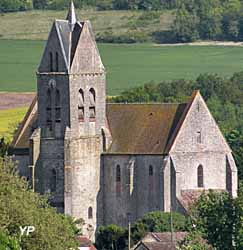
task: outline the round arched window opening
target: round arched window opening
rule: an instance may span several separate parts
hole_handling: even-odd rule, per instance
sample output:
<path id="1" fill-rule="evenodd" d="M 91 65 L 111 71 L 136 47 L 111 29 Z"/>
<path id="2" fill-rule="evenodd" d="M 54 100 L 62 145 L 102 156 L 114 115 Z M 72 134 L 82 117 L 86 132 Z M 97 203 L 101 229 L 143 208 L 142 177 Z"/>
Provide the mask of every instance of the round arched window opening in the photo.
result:
<path id="1" fill-rule="evenodd" d="M 151 164 L 149 167 L 149 176 L 153 176 L 153 166 Z"/>
<path id="2" fill-rule="evenodd" d="M 88 210 L 88 219 L 92 219 L 93 217 L 93 212 L 92 207 L 89 207 Z"/>
<path id="3" fill-rule="evenodd" d="M 204 186 L 204 179 L 203 166 L 201 165 L 199 165 L 197 169 L 197 180 L 198 184 L 197 182 L 198 188 L 203 188 Z"/>

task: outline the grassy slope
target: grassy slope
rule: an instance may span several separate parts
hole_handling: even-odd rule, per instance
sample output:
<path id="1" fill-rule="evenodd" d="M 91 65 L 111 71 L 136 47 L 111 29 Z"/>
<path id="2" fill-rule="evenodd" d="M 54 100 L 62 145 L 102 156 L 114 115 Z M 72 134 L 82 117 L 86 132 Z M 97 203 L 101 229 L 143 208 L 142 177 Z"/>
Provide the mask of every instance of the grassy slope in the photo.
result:
<path id="1" fill-rule="evenodd" d="M 113 95 L 127 88 L 142 84 L 151 80 L 157 81 L 183 78 L 192 79 L 196 77 L 201 73 L 217 73 L 226 76 L 243 69 L 243 47 L 203 46 L 184 46 L 172 47 L 154 46 L 150 44 L 121 45 L 107 44 L 99 44 L 101 55 L 107 70 L 107 84 L 108 94 Z M 15 91 L 19 92 L 30 91 L 34 91 L 36 85 L 35 72 L 41 56 L 44 45 L 43 41 L 32 41 L 0 40 L 0 91 Z"/>
<path id="2" fill-rule="evenodd" d="M 31 11 L 27 12 L 22 12 L 3 14 L 0 17 L 0 37 L 6 39 L 17 39 L 40 40 L 46 40 L 52 23 L 56 19 L 63 19 L 67 16 L 67 11 Z M 82 20 L 90 20 L 92 24 L 95 33 L 101 33 L 111 28 L 113 32 L 117 34 L 121 34 L 134 27 L 135 23 L 137 28 L 147 32 L 151 32 L 155 30 L 167 30 L 169 29 L 173 19 L 171 12 L 167 11 L 161 12 L 161 16 L 156 23 L 152 22 L 140 23 L 140 25 L 136 22 L 139 16 L 141 16 L 143 12 L 133 11 L 103 11 L 85 10 L 87 11 L 77 10 L 77 16 Z"/>
<path id="3" fill-rule="evenodd" d="M 23 118 L 27 110 L 27 108 L 26 107 L 23 107 L 14 109 L 6 110 L 1 110 L 0 113 L 0 137 L 5 137 L 6 141 L 10 141 L 12 137 L 12 135 L 18 124 Z"/>

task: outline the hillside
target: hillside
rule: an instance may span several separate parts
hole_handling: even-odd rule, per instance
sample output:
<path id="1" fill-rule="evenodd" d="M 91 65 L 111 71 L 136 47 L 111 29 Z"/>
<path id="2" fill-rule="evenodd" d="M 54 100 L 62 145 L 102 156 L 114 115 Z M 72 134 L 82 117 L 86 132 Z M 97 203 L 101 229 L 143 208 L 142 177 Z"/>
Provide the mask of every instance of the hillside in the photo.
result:
<path id="1" fill-rule="evenodd" d="M 138 11 L 109 11 L 81 10 L 77 10 L 77 15 L 80 20 L 91 20 L 95 35 L 102 34 L 106 31 L 111 31 L 117 35 L 127 34 L 126 33 L 135 29 L 139 31 L 142 31 L 149 35 L 155 31 L 161 31 L 170 29 L 170 27 L 173 21 L 173 16 L 171 11 L 151 12 L 156 14 L 146 14 L 146 12 Z M 16 39 L 39 40 L 46 40 L 53 20 L 65 18 L 67 10 L 63 11 L 32 11 L 11 13 L 1 14 L 0 37 L 2 39 Z"/>

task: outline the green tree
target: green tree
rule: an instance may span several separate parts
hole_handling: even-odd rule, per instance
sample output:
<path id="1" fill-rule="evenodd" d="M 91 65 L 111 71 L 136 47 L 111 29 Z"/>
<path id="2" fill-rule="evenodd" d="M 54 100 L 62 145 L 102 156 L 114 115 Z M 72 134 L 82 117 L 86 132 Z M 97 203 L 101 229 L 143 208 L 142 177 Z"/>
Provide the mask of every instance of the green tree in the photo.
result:
<path id="1" fill-rule="evenodd" d="M 10 159 L 6 158 L 0 160 L 0 229 L 13 237 L 20 238 L 20 226 L 24 227 L 30 225 L 35 227 L 35 232 L 28 236 L 24 235 L 21 238 L 21 248 L 27 250 L 37 250 L 42 249 L 49 250 L 58 250 L 62 249 L 65 250 L 76 246 L 75 234 L 76 230 L 75 223 L 68 217 L 62 214 L 58 214 L 55 209 L 50 207 L 47 202 L 47 199 L 34 192 L 29 189 L 27 181 L 23 178 L 19 178 L 16 167 Z"/>
<path id="2" fill-rule="evenodd" d="M 178 250 L 213 250 L 213 247 L 208 244 L 207 244 L 205 240 L 203 240 L 202 235 L 197 231 L 191 231 L 184 239 L 182 242 L 179 242 Z"/>
<path id="3" fill-rule="evenodd" d="M 95 246 L 96 244 L 97 249 L 104 250 L 122 250 L 125 248 L 126 244 L 126 230 L 116 225 L 109 225 L 107 226 L 100 226 L 98 229 L 96 241 Z"/>
<path id="4" fill-rule="evenodd" d="M 182 7 L 177 11 L 175 20 L 172 26 L 172 31 L 177 41 L 182 42 L 191 42 L 197 40 L 199 36 L 198 31 L 198 21 L 199 21 L 197 17 L 194 13 L 189 13 L 187 9 L 186 9 L 184 5 L 182 5 Z"/>
<path id="5" fill-rule="evenodd" d="M 132 233 L 132 239 L 134 244 L 141 240 L 147 232 L 167 232 L 171 231 L 171 218 L 170 213 L 167 213 L 159 211 L 154 211 L 156 212 L 151 212 L 144 215 L 144 217 L 133 224 L 131 229 Z M 185 231 L 187 227 L 186 224 L 186 217 L 179 213 L 174 212 L 172 213 L 173 221 L 173 230 L 176 231 Z"/>
<path id="6" fill-rule="evenodd" d="M 20 250 L 20 247 L 18 241 L 16 239 L 12 238 L 1 231 L 0 232 L 0 250 Z"/>
<path id="7" fill-rule="evenodd" d="M 208 242 L 210 244 L 218 250 L 226 250 L 233 249 L 232 242 L 234 231 L 235 218 L 234 211 L 234 204 L 232 199 L 228 193 L 224 192 L 217 192 L 209 191 L 209 194 L 203 193 L 192 209 L 190 215 L 192 220 L 192 224 L 198 232 L 199 231 Z"/>

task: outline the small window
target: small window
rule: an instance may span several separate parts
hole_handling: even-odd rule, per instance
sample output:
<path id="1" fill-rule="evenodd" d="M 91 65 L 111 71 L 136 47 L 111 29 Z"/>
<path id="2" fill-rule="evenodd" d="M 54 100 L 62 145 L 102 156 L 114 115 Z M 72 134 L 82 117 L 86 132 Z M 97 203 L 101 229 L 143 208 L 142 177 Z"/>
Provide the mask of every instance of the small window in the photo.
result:
<path id="1" fill-rule="evenodd" d="M 121 172 L 120 165 L 117 165 L 116 170 L 116 182 L 121 182 Z"/>
<path id="2" fill-rule="evenodd" d="M 61 120 L 61 114 L 60 99 L 60 91 L 58 90 L 56 90 L 55 101 L 55 118 L 56 122 L 60 122 Z"/>
<path id="3" fill-rule="evenodd" d="M 88 219 L 92 219 L 93 218 L 93 214 L 92 207 L 89 207 L 88 210 Z"/>
<path id="4" fill-rule="evenodd" d="M 95 92 L 95 91 L 92 87 L 89 91 L 90 102 L 90 106 L 95 106 L 96 97 Z"/>
<path id="5" fill-rule="evenodd" d="M 49 57 L 50 61 L 50 72 L 53 72 L 53 55 L 51 51 L 49 54 L 50 59 Z"/>
<path id="6" fill-rule="evenodd" d="M 89 91 L 89 116 L 90 119 L 95 119 L 96 115 L 96 111 L 95 107 L 96 97 L 95 91 L 92 87 Z"/>
<path id="7" fill-rule="evenodd" d="M 153 176 L 153 166 L 151 164 L 149 167 L 149 176 Z"/>
<path id="8" fill-rule="evenodd" d="M 117 165 L 116 168 L 116 188 L 115 186 L 116 190 L 116 195 L 117 197 L 121 197 L 121 188 L 122 190 L 121 181 L 121 170 L 120 165 Z"/>
<path id="9" fill-rule="evenodd" d="M 197 110 L 199 113 L 200 109 L 200 104 L 198 100 L 197 105 Z"/>
<path id="10" fill-rule="evenodd" d="M 78 99 L 78 117 L 79 121 L 83 121 L 84 119 L 84 93 L 82 89 L 79 90 Z"/>
<path id="11" fill-rule="evenodd" d="M 106 141 L 106 136 L 104 131 L 103 128 L 101 132 L 102 134 L 102 142 L 103 152 L 106 152 L 106 146 L 107 148 Z"/>
<path id="12" fill-rule="evenodd" d="M 51 110 L 52 105 L 51 90 L 49 89 L 47 90 L 46 109 L 46 124 L 50 131 L 52 130 L 52 108 Z"/>
<path id="13" fill-rule="evenodd" d="M 57 51 L 56 53 L 56 72 L 60 71 L 59 70 L 59 56 Z"/>
<path id="14" fill-rule="evenodd" d="M 204 181 L 203 166 L 201 165 L 199 165 L 197 171 L 198 186 L 199 188 L 203 188 L 204 186 Z"/>
<path id="15" fill-rule="evenodd" d="M 197 131 L 197 143 L 202 143 L 202 138 L 201 131 Z"/>
<path id="16" fill-rule="evenodd" d="M 56 170 L 54 168 L 51 172 L 50 184 L 50 188 L 51 192 L 56 192 L 57 178 Z"/>

